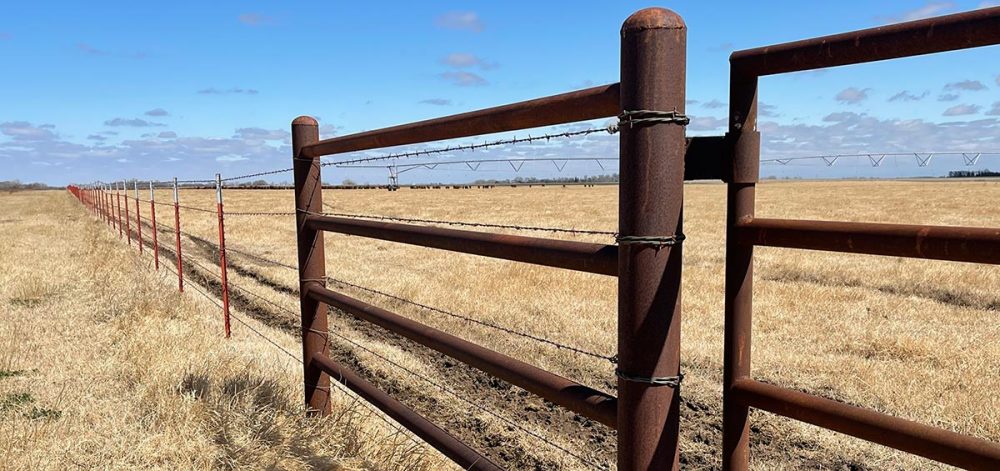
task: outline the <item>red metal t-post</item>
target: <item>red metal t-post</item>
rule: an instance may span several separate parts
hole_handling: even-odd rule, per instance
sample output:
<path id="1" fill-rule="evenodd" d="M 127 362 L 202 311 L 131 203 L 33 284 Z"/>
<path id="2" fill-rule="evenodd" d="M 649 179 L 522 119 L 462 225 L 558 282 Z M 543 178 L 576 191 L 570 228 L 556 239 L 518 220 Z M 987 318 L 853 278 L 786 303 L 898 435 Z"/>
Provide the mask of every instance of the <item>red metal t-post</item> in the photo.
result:
<path id="1" fill-rule="evenodd" d="M 143 254 L 142 226 L 140 211 L 140 203 L 138 185 L 138 180 L 134 180 L 134 193 L 136 206 L 135 213 L 136 211 L 137 238 L 139 253 Z"/>
<path id="2" fill-rule="evenodd" d="M 679 469 L 680 374 L 679 369 L 681 313 L 681 255 L 685 129 L 682 120 L 685 104 L 686 27 L 682 19 L 672 11 L 660 8 L 648 8 L 635 13 L 624 22 L 621 32 L 621 88 L 620 102 L 624 118 L 620 125 L 619 275 L 618 344 L 618 469 L 622 471 Z M 635 119 L 654 118 L 628 125 L 630 111 Z"/>
<path id="3" fill-rule="evenodd" d="M 219 235 L 219 242 L 220 272 L 222 288 L 222 295 L 225 337 L 230 338 L 230 315 L 229 292 L 227 273 L 227 268 L 225 242 L 224 218 L 223 205 L 221 175 L 216 173 L 217 207 Z"/>
<path id="4" fill-rule="evenodd" d="M 118 187 L 117 182 L 115 185 L 115 193 L 117 204 L 117 226 L 120 240 L 123 236 L 122 217 L 121 198 L 121 194 Z"/>
<path id="5" fill-rule="evenodd" d="M 303 351 L 305 403 L 310 414 L 327 415 L 331 412 L 330 396 L 330 378 L 317 367 L 313 359 L 313 355 L 329 356 L 327 305 L 312 299 L 306 295 L 306 284 L 315 283 L 325 287 L 326 272 L 323 232 L 306 227 L 305 222 L 308 213 L 322 213 L 322 184 L 319 158 L 309 158 L 301 155 L 302 147 L 319 141 L 318 123 L 313 117 L 302 116 L 295 119 L 291 126 L 293 158 L 294 187 L 297 229 L 297 250 L 300 282 L 299 286 L 301 313 L 301 329 Z"/>
<path id="6" fill-rule="evenodd" d="M 122 188 L 124 194 L 125 212 L 124 211 L 125 217 L 126 230 L 125 230 L 128 241 L 130 247 L 132 243 L 132 237 L 131 226 L 127 193 L 127 183 L 123 181 Z"/>
<path id="7" fill-rule="evenodd" d="M 179 292 L 184 292 L 183 270 L 182 255 L 181 240 L 180 217 L 179 196 L 177 179 L 175 176 L 173 183 L 173 196 L 175 223 L 176 263 L 177 267 L 178 283 Z"/>
<path id="8" fill-rule="evenodd" d="M 152 237 L 154 261 L 154 266 L 155 270 L 159 271 L 159 257 L 157 227 L 156 221 L 155 198 L 153 182 L 149 181 L 150 201 L 150 208 L 152 232 Z"/>

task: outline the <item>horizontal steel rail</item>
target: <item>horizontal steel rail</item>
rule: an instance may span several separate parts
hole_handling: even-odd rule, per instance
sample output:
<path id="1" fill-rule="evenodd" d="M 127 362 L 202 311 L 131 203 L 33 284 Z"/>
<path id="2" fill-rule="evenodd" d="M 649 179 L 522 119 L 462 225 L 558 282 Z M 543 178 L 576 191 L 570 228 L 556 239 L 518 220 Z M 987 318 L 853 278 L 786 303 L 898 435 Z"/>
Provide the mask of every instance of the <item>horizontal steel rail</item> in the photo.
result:
<path id="1" fill-rule="evenodd" d="M 496 107 L 328 139 L 302 146 L 300 157 L 314 157 L 387 147 L 518 130 L 614 116 L 620 113 L 619 98 L 619 85 L 615 83 L 567 93 Z"/>
<path id="2" fill-rule="evenodd" d="M 730 59 L 734 74 L 746 77 L 767 75 L 870 62 L 992 45 L 1000 43 L 1000 6 L 903 23 L 733 52 Z"/>
<path id="3" fill-rule="evenodd" d="M 617 399 L 607 394 L 546 371 L 526 363 L 393 313 L 323 287 L 318 282 L 305 283 L 307 297 L 344 311 L 362 320 L 370 322 L 524 389 L 561 406 L 613 428 L 616 427 Z"/>
<path id="4" fill-rule="evenodd" d="M 744 245 L 752 245 L 828 251 L 993 264 L 1000 264 L 1000 228 L 985 228 L 844 222 L 773 219 L 757 218 L 736 224 L 737 240 Z"/>
<path id="5" fill-rule="evenodd" d="M 461 230 L 415 225 L 325 216 L 308 215 L 305 224 L 311 229 L 339 233 L 490 257 L 611 276 L 617 276 L 618 249 L 616 245 L 610 245 Z"/>
<path id="6" fill-rule="evenodd" d="M 312 355 L 312 362 L 332 379 L 341 383 L 375 406 L 446 456 L 454 461 L 464 469 L 473 470 L 501 470 L 502 468 L 432 423 L 422 416 L 393 398 L 350 370 L 337 363 L 328 357 L 318 353 Z"/>
<path id="7" fill-rule="evenodd" d="M 734 399 L 746 405 L 815 425 L 945 463 L 969 469 L 1000 469 L 1000 445 L 985 440 L 956 433 L 835 401 L 749 379 L 739 379 L 732 386 Z"/>

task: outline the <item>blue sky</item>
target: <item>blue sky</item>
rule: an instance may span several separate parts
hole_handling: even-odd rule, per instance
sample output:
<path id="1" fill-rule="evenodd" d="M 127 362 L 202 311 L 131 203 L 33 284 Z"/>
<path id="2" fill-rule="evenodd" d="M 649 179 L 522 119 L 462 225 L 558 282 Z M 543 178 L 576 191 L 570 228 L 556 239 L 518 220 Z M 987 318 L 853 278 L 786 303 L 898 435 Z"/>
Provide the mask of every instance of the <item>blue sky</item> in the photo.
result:
<path id="1" fill-rule="evenodd" d="M 0 53 L 8 66 L 0 77 L 0 180 L 42 181 L 53 184 L 122 179 L 210 178 L 215 172 L 232 175 L 289 166 L 288 122 L 303 113 L 321 118 L 323 138 L 548 95 L 618 80 L 619 25 L 632 12 L 651 4 L 626 1 L 614 2 L 305 2 L 54 2 L 8 2 L 0 7 Z M 761 87 L 763 158 L 835 153 L 906 151 L 1000 151 L 1000 47 L 765 78 Z M 706 2 L 661 2 L 681 14 L 688 25 L 688 114 L 693 116 L 691 135 L 722 134 L 728 91 L 728 55 L 734 50 L 876 26 L 881 24 L 992 6 L 991 2 L 973 1 Z M 765 174 L 811 176 L 889 176 L 934 174 L 964 168 L 961 159 L 936 158 L 929 167 L 918 168 L 913 159 L 901 158 L 878 169 L 854 166 L 846 159 L 829 169 L 819 164 L 764 169 Z M 485 165 L 479 174 L 459 169 L 406 173 L 408 181 L 464 181 L 482 178 L 603 174 L 595 164 L 573 163 L 560 174 L 550 165 L 514 171 Z M 491 158 L 547 156 L 616 156 L 615 140 L 610 136 L 544 146 L 522 146 L 476 155 Z M 327 179 L 384 182 L 385 171 L 336 170 L 327 173 Z M 985 156 L 975 168 L 1000 168 L 1000 156 Z"/>

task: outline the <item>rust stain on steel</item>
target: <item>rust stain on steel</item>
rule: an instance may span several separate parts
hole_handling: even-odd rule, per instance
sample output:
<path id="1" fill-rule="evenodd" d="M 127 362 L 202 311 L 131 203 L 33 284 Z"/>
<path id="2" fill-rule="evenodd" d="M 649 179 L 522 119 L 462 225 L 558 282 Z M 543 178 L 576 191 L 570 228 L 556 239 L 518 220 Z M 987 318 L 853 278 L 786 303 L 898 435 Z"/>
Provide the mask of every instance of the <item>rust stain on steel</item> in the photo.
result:
<path id="1" fill-rule="evenodd" d="M 439 249 L 554 267 L 605 275 L 616 276 L 618 272 L 617 259 L 617 246 L 600 244 L 461 230 L 405 224 L 311 215 L 305 218 L 308 227 L 312 229 L 366 237 Z"/>
<path id="2" fill-rule="evenodd" d="M 305 402 L 310 414 L 329 415 L 331 411 L 330 397 L 330 376 L 323 373 L 313 361 L 314 357 L 329 355 L 327 306 L 307 296 L 305 283 L 301 280 L 316 279 L 324 280 L 326 275 L 324 233 L 307 227 L 305 223 L 306 212 L 323 212 L 321 166 L 318 158 L 309 159 L 299 158 L 303 146 L 316 142 L 319 137 L 318 123 L 313 117 L 301 116 L 293 120 L 291 127 L 294 189 L 294 197 L 296 212 L 296 240 L 297 262 L 299 279 L 300 319 L 303 359 L 303 382 Z"/>
<path id="3" fill-rule="evenodd" d="M 332 378 L 346 386 L 367 401 L 373 404 L 386 414 L 458 464 L 464 469 L 491 471 L 504 469 L 482 455 L 384 392 L 352 371 L 339 364 L 320 352 L 315 352 L 309 361 Z"/>
<path id="4" fill-rule="evenodd" d="M 618 470 L 679 469 L 680 387 L 655 385 L 634 378 L 678 378 L 680 365 L 682 244 L 657 248 L 646 245 L 621 244 L 618 248 L 618 370 Z M 683 185 L 687 145 L 684 125 L 663 122 L 642 126 L 620 126 L 619 232 L 624 236 L 668 237 L 682 234 Z M 683 19 L 672 11 L 661 8 L 649 8 L 633 13 L 621 27 L 621 111 L 648 110 L 685 112 L 686 28 Z"/>
<path id="5" fill-rule="evenodd" d="M 1000 264 L 1000 228 L 987 228 L 870 223 L 773 219 L 761 218 L 739 223 L 736 230 L 741 244 L 891 256 L 993 264 Z"/>
<path id="6" fill-rule="evenodd" d="M 835 401 L 749 379 L 741 379 L 732 386 L 737 400 L 746 405 L 867 440 L 952 465 L 969 469 L 1000 469 L 1000 445 L 985 440 L 956 433 Z"/>
<path id="7" fill-rule="evenodd" d="M 315 157 L 378 148 L 472 136 L 616 116 L 619 112 L 619 84 L 610 84 L 573 92 L 439 118 L 318 141 L 304 146 L 301 153 L 302 157 Z"/>
<path id="8" fill-rule="evenodd" d="M 306 297 L 322 302 L 386 329 L 453 358 L 540 396 L 552 402 L 613 428 L 616 424 L 617 399 L 612 396 L 541 369 L 529 364 L 467 341 L 429 326 L 411 320 L 340 293 L 328 289 L 315 282 L 304 283 Z"/>
<path id="9" fill-rule="evenodd" d="M 1000 44 L 1000 6 L 961 13 L 828 36 L 734 52 L 729 59 L 735 71 L 744 76 L 759 76 L 869 62 Z"/>

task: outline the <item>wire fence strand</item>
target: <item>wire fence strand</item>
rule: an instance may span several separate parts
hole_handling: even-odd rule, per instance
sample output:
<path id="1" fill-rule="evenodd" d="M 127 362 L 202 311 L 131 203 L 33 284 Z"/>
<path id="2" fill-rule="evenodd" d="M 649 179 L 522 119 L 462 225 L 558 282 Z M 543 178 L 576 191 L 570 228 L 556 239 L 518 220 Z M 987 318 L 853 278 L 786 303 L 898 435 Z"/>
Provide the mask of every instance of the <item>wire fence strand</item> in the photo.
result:
<path id="1" fill-rule="evenodd" d="M 515 137 L 507 139 L 503 139 L 476 144 L 469 144 L 422 150 L 404 152 L 332 162 L 322 162 L 320 166 L 339 166 L 356 163 L 397 159 L 421 156 L 427 156 L 460 151 L 472 151 L 504 145 L 543 141 L 548 141 L 552 139 L 578 137 L 598 133 L 605 133 L 614 134 L 617 130 L 617 126 L 609 126 L 605 128 L 592 128 L 576 131 L 571 131 L 519 138 Z"/>

